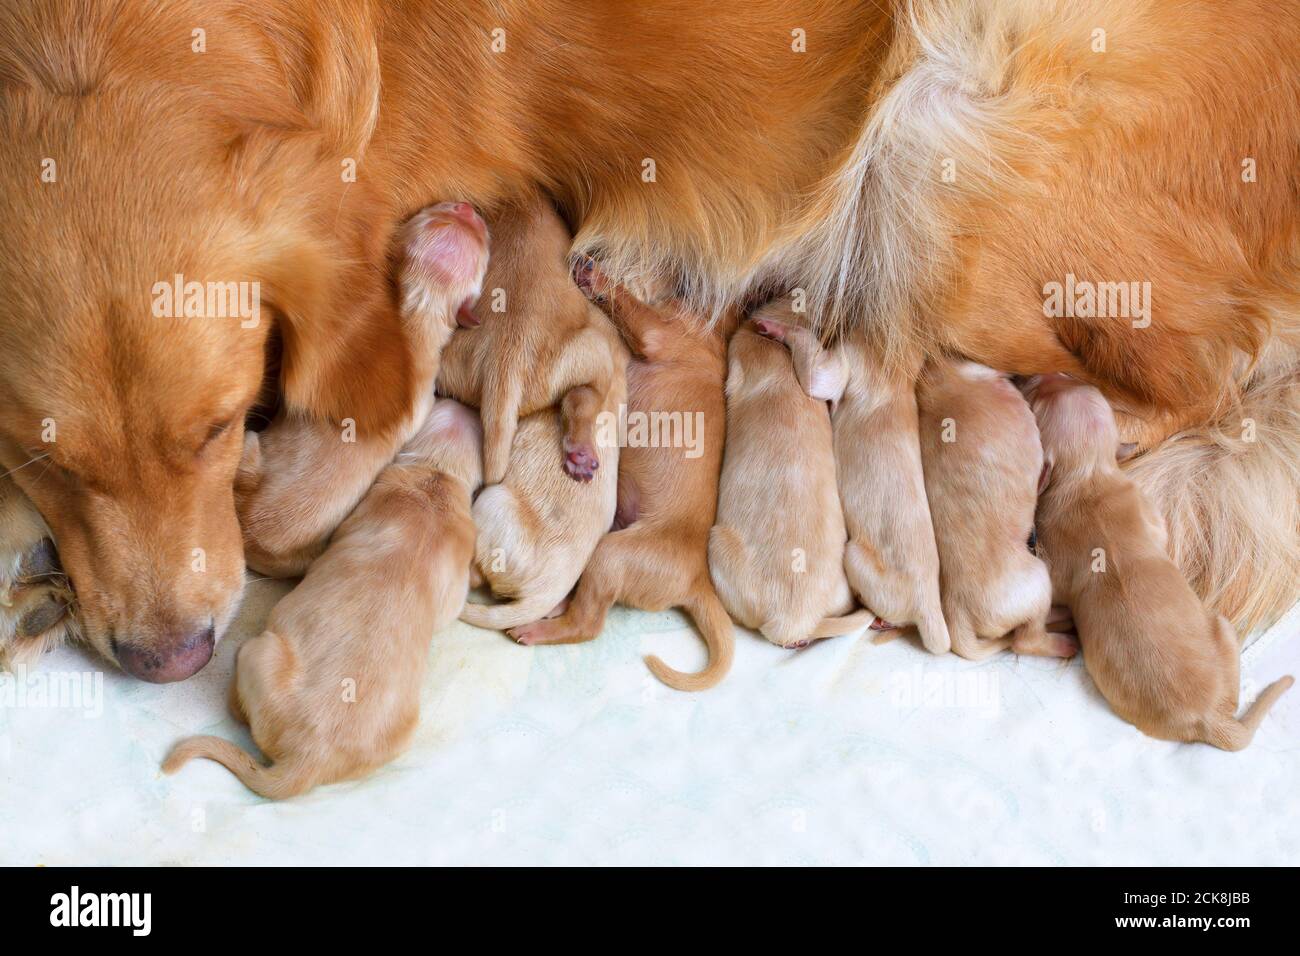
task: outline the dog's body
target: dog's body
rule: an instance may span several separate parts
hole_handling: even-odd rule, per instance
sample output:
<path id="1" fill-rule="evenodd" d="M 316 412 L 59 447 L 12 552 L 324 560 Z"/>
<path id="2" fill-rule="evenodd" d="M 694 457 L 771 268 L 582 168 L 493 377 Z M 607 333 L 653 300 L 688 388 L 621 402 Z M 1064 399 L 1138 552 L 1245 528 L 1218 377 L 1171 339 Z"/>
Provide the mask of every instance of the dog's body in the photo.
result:
<path id="1" fill-rule="evenodd" d="M 556 454 L 572 478 L 591 481 L 597 458 L 594 448 L 595 414 L 608 404 L 608 392 L 622 373 L 618 366 L 624 355 L 612 347 L 606 319 L 590 304 L 572 281 L 567 258 L 572 239 L 546 198 L 535 194 L 516 204 L 507 204 L 492 219 L 493 251 L 484 287 L 491 293 L 475 307 L 472 327 L 460 329 L 448 344 L 438 384 L 438 392 L 479 408 L 484 428 L 484 483 L 491 485 L 504 480 L 518 419 L 557 404 L 561 406 L 565 436 Z"/>
<path id="2" fill-rule="evenodd" d="M 790 347 L 799 380 L 811 397 L 830 401 L 836 476 L 848 538 L 844 564 L 849 585 L 862 603 L 881 617 L 872 626 L 882 630 L 915 624 L 925 648 L 939 655 L 951 651 L 951 642 L 944 618 L 939 586 L 940 565 L 923 473 L 915 392 L 916 362 L 890 368 L 881 363 L 861 334 L 850 334 L 833 350 L 825 351 L 809 329 L 765 322 L 765 331 Z"/>
<path id="3" fill-rule="evenodd" d="M 477 627 L 505 630 L 534 622 L 553 612 L 573 588 L 601 538 L 612 525 L 616 511 L 619 450 L 617 445 L 595 447 L 599 465 L 590 483 L 575 482 L 559 467 L 557 457 L 563 431 L 557 411 L 546 408 L 519 421 L 504 482 L 485 487 L 474 502 L 473 513 L 477 534 L 474 566 L 496 596 L 512 599 L 504 604 L 466 604 L 460 619 Z M 610 404 L 597 409 L 597 414 L 615 414 L 625 398 L 625 376 L 618 370 L 605 397 Z"/>
<path id="4" fill-rule="evenodd" d="M 1300 308 L 1300 173 L 1293 160 L 1300 138 L 1300 8 L 1257 0 L 997 0 L 776 2 L 593 4 L 575 31 L 571 7 L 554 0 L 380 3 L 376 0 L 228 0 L 218 3 L 54 0 L 0 11 L 0 135 L 5 206 L 0 273 L 10 304 L 0 328 L 0 459 L 48 522 L 76 591 L 85 638 L 107 657 L 123 647 L 176 658 L 177 676 L 202 663 L 190 653 L 200 630 L 220 634 L 238 604 L 242 547 L 231 490 L 241 448 L 238 423 L 258 391 L 272 324 L 283 342 L 285 407 L 322 422 L 353 418 L 367 440 L 397 448 L 414 385 L 391 284 L 390 240 L 398 223 L 433 199 L 459 195 L 486 209 L 543 187 L 576 227 L 575 249 L 599 252 L 619 279 L 666 278 L 697 305 L 724 305 L 764 286 L 802 287 L 822 322 L 869 324 L 887 355 L 938 345 L 1009 373 L 1067 371 L 1097 385 L 1124 411 L 1123 432 L 1147 451 L 1130 467 L 1170 520 L 1172 554 L 1200 592 L 1244 630 L 1276 617 L 1299 592 Z M 175 275 L 262 282 L 268 320 L 246 330 L 231 322 L 161 322 L 150 314 L 149 289 Z M 1047 285 L 1078 277 L 1100 284 L 1151 281 L 1148 322 L 1045 307 Z M 0 567 L 18 566 L 41 537 L 5 541 Z M 209 431 L 220 437 L 200 459 L 192 453 Z M 190 572 L 196 547 L 206 555 L 205 575 Z M 19 466 L 49 453 L 50 470 Z"/>
<path id="5" fill-rule="evenodd" d="M 474 411 L 444 399 L 434 406 L 428 419 L 338 529 L 323 555 L 315 561 L 299 586 L 276 605 L 263 633 L 240 647 L 231 695 L 232 712 L 250 727 L 255 742 L 272 763 L 266 767 L 232 742 L 208 735 L 179 742 L 162 765 L 169 774 L 196 756 L 220 761 L 253 791 L 271 798 L 295 797 L 318 785 L 362 777 L 392 759 L 406 746 L 418 722 L 420 690 L 431 637 L 456 618 L 466 599 L 474 538 L 469 499 L 481 475 L 481 433 Z"/>
<path id="6" fill-rule="evenodd" d="M 647 657 L 647 665 L 661 681 L 679 690 L 703 690 L 721 681 L 730 667 L 734 646 L 734 628 L 711 583 L 707 559 L 708 538 L 715 519 L 725 428 L 726 336 L 731 319 L 714 328 L 704 328 L 700 318 L 669 308 L 658 310 L 634 301 L 626 291 L 610 290 L 610 313 L 634 353 L 627 369 L 627 441 L 620 450 L 617 527 L 601 540 L 583 572 L 574 597 L 562 615 L 513 630 L 512 635 L 523 644 L 572 643 L 597 637 L 614 602 L 654 612 L 677 606 L 686 607 L 709 647 L 709 665 L 699 674 L 684 674 L 667 667 L 658 657 Z"/>
<path id="7" fill-rule="evenodd" d="M 1050 472 L 1038 509 L 1039 544 L 1050 569 L 1055 598 L 1071 610 L 1089 673 L 1118 715 L 1152 737 L 1183 742 L 1202 741 L 1230 751 L 1246 747 L 1272 704 L 1294 683 L 1288 676 L 1266 687 L 1241 720 L 1236 719 L 1239 688 L 1239 642 L 1226 619 L 1207 610 L 1166 553 L 1166 526 L 1135 483 L 1121 472 L 1115 459 L 1120 440 L 1111 409 L 1098 391 L 1060 375 L 1032 378 L 1027 391 L 1040 427 Z"/>
<path id="8" fill-rule="evenodd" d="M 936 360 L 926 367 L 917 391 L 920 437 L 926 490 L 939 557 L 941 599 L 953 651 L 976 661 L 1012 646 L 1019 653 L 1068 656 L 1075 650 L 1067 638 L 1046 632 L 1052 596 L 1047 568 L 1029 549 L 1043 455 L 1034 418 L 1022 397 L 1006 377 L 975 363 Z"/>
<path id="9" fill-rule="evenodd" d="M 717 522 L 710 533 L 708 553 L 710 574 L 719 597 L 733 619 L 782 647 L 802 646 L 811 641 L 850 633 L 869 624 L 875 615 L 856 607 L 843 568 L 847 537 L 836 484 L 830 418 L 826 403 L 806 395 L 795 374 L 789 350 L 754 329 L 765 316 L 789 320 L 779 303 L 754 314 L 754 326 L 744 324 L 730 339 L 726 393 L 726 442 L 718 494 Z"/>

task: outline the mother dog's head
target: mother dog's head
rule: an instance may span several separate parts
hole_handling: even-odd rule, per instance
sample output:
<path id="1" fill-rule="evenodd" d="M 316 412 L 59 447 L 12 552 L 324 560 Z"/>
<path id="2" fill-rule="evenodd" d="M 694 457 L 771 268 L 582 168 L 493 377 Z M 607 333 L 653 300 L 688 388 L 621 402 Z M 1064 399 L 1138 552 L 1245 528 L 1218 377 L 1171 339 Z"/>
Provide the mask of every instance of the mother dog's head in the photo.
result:
<path id="1" fill-rule="evenodd" d="M 155 681 L 181 680 L 203 667 L 238 606 L 243 576 L 242 548 L 232 489 L 247 415 L 260 393 L 272 332 L 285 350 L 280 383 L 286 406 L 300 413 L 353 418 L 358 429 L 383 428 L 401 413 L 407 361 L 382 275 L 385 237 L 373 234 L 364 184 L 347 175 L 365 147 L 377 110 L 377 65 L 364 22 L 313 23 L 310 14 L 269 13 L 261 4 L 150 4 L 57 1 L 6 6 L 0 13 L 0 462 L 32 499 L 50 526 L 77 595 L 85 637 L 134 676 Z M 363 365 L 369 384 L 348 371 Z"/>

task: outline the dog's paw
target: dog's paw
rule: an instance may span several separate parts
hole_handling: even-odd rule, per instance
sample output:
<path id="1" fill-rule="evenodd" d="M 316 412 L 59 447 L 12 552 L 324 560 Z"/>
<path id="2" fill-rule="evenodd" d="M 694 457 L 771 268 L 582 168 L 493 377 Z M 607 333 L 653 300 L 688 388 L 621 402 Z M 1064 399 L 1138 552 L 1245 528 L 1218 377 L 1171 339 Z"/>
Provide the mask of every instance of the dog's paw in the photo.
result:
<path id="1" fill-rule="evenodd" d="M 571 444 L 566 440 L 564 444 L 564 468 L 569 477 L 580 482 L 591 482 L 600 466 L 599 460 L 593 449 L 587 444 Z"/>
<path id="2" fill-rule="evenodd" d="M 29 663 L 69 635 L 75 624 L 72 610 L 73 596 L 47 528 L 32 504 L 8 479 L 0 478 L 0 670 L 19 663 Z"/>

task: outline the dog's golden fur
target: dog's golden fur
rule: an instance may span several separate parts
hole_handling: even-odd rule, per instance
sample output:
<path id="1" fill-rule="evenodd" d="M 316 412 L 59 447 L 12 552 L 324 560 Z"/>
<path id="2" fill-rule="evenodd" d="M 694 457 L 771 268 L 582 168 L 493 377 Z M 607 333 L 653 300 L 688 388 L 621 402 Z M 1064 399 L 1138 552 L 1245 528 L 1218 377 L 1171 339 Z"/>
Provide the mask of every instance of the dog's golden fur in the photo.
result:
<path id="1" fill-rule="evenodd" d="M 283 390 L 289 410 L 325 421 L 355 420 L 358 431 L 395 447 L 415 383 L 398 322 L 388 243 L 398 222 L 436 198 L 463 197 L 485 208 L 542 187 L 576 227 L 575 251 L 598 251 L 619 279 L 667 281 L 696 306 L 717 307 L 763 289 L 801 287 L 823 326 L 860 323 L 884 356 L 939 346 L 1008 372 L 1068 371 L 1100 387 L 1121 410 L 1124 435 L 1144 448 L 1131 471 L 1169 518 L 1172 552 L 1200 591 L 1242 631 L 1274 619 L 1300 592 L 1300 389 L 1296 388 L 1300 318 L 1300 188 L 1299 7 L 1260 0 L 974 0 L 591 4 L 579 22 L 561 1 L 413 0 L 54 0 L 0 10 L 1 282 L 9 301 L 0 330 L 0 461 L 48 521 L 77 593 L 86 639 L 110 658 L 120 642 L 153 654 L 205 621 L 218 635 L 238 604 L 242 558 L 231 488 L 241 446 L 239 422 L 259 389 L 269 325 L 284 342 Z M 160 322 L 149 315 L 148 289 L 174 274 L 261 281 L 269 320 L 248 331 L 231 322 Z M 1045 317 L 1043 286 L 1069 273 L 1095 281 L 1151 281 L 1152 324 Z M 59 422 L 58 444 L 41 442 L 43 420 Z M 206 554 L 205 574 L 190 571 L 195 547 Z M 56 181 L 40 182 L 45 158 L 57 163 Z M 5 542 L 20 557 L 40 539 Z M 207 52 L 194 53 L 196 26 L 206 30 Z M 39 452 L 53 464 L 18 468 Z"/>
<path id="2" fill-rule="evenodd" d="M 419 696 L 432 636 L 455 619 L 466 599 L 474 537 L 469 501 L 481 475 L 481 433 L 475 412 L 450 400 L 437 402 L 423 425 L 337 530 L 324 554 L 313 563 L 301 583 L 274 607 L 264 633 L 240 646 L 231 697 L 231 712 L 250 727 L 254 741 L 272 764 L 265 766 L 231 741 L 210 735 L 179 741 L 163 763 L 164 772 L 173 773 L 195 756 L 219 761 L 259 795 L 279 799 L 299 795 L 318 785 L 359 778 L 391 760 L 406 746 L 419 720 Z"/>
<path id="3" fill-rule="evenodd" d="M 1121 472 L 1115 459 L 1120 439 L 1112 411 L 1098 390 L 1058 375 L 1033 377 L 1026 390 L 1041 430 L 1049 474 L 1038 508 L 1038 542 L 1051 573 L 1055 599 L 1070 607 L 1089 673 L 1118 715 L 1152 737 L 1183 742 L 1206 742 L 1230 751 L 1246 747 L 1272 704 L 1295 682 L 1289 675 L 1267 686 L 1241 720 L 1237 720 L 1240 642 L 1225 618 L 1206 609 L 1167 554 L 1165 523 L 1135 483 Z"/>
<path id="4" fill-rule="evenodd" d="M 656 677 L 677 690 L 700 691 L 716 685 L 728 672 L 734 652 L 734 628 L 710 581 L 706 550 L 715 517 L 725 432 L 726 342 L 738 316 L 732 315 L 714 327 L 670 304 L 654 309 L 596 278 L 597 293 L 605 298 L 611 315 L 633 354 L 627 369 L 627 416 L 663 416 L 677 419 L 679 431 L 666 428 L 652 434 L 655 442 L 643 444 L 629 440 L 620 453 L 616 527 L 599 542 L 584 570 L 574 596 L 562 615 L 514 629 L 511 635 L 524 644 L 573 643 L 598 637 L 609 609 L 615 602 L 653 612 L 681 605 L 691 614 L 709 649 L 709 664 L 699 674 L 681 674 L 653 655 L 645 660 Z M 684 438 L 689 427 L 696 444 L 660 444 L 668 437 Z"/>

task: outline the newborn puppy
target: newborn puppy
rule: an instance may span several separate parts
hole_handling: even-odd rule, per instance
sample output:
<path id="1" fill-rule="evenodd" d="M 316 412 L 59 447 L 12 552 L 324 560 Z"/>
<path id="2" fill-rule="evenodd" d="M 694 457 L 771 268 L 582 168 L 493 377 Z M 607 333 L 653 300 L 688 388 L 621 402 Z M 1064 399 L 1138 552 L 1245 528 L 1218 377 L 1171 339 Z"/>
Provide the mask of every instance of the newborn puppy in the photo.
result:
<path id="1" fill-rule="evenodd" d="M 1070 607 L 1090 675 L 1117 714 L 1151 737 L 1172 741 L 1205 742 L 1229 751 L 1247 747 L 1268 710 L 1294 682 L 1289 675 L 1267 686 L 1241 720 L 1236 720 L 1239 690 L 1239 642 L 1227 621 L 1204 607 L 1166 552 L 1166 531 L 1162 518 L 1115 462 L 1120 442 L 1113 411 L 1099 391 L 1062 375 L 1032 377 L 1025 386 L 1041 431 L 1049 475 L 1038 508 L 1038 542 L 1049 566 L 1056 598 Z"/>
<path id="2" fill-rule="evenodd" d="M 702 317 L 686 314 L 673 307 L 654 309 L 633 299 L 624 289 L 609 289 L 603 277 L 588 268 L 583 279 L 607 296 L 611 316 L 634 353 L 627 370 L 627 440 L 620 453 L 616 529 L 602 537 L 578 584 L 574 598 L 561 616 L 514 629 L 511 633 L 522 644 L 571 643 L 594 639 L 600 632 L 609 609 L 615 602 L 652 612 L 680 606 L 690 613 L 709 648 L 709 665 L 699 674 L 683 674 L 651 655 L 645 661 L 657 678 L 675 689 L 697 691 L 716 685 L 729 671 L 734 649 L 734 628 L 710 581 L 707 557 L 709 533 L 715 519 L 725 426 L 726 332 L 735 319 L 710 327 Z"/>
<path id="3" fill-rule="evenodd" d="M 554 611 L 572 589 L 601 538 L 613 524 L 617 497 L 619 450 L 615 435 L 607 442 L 592 441 L 593 481 L 576 483 L 554 464 L 563 429 L 553 408 L 532 413 L 518 423 L 504 482 L 485 487 L 474 502 L 473 517 L 478 530 L 475 552 L 476 569 L 498 597 L 512 598 L 511 602 L 497 605 L 466 604 L 460 619 L 477 627 L 504 630 L 533 622 Z M 616 358 L 615 370 L 596 412 L 615 419 L 627 393 L 624 369 L 628 356 L 605 316 L 597 309 L 595 313 L 605 325 L 594 329 L 605 341 L 597 347 Z"/>
<path id="4" fill-rule="evenodd" d="M 432 635 L 454 620 L 465 601 L 474 540 L 469 499 L 480 478 L 481 437 L 475 412 L 449 400 L 437 402 L 423 428 L 384 470 L 356 509 L 340 526 L 323 555 L 312 564 L 302 582 L 274 608 L 264 632 L 240 647 L 231 698 L 232 712 L 249 725 L 254 741 L 272 763 L 267 767 L 230 741 L 210 735 L 180 741 L 163 763 L 164 772 L 173 773 L 193 757 L 205 757 L 223 764 L 253 791 L 276 800 L 304 793 L 318 785 L 363 777 L 395 757 L 406 746 L 419 720 L 419 695 Z"/>
<path id="5" fill-rule="evenodd" d="M 810 330 L 771 319 L 756 321 L 759 331 L 789 346 L 797 374 L 806 391 L 814 398 L 832 401 L 831 417 L 837 481 L 848 538 L 843 565 L 851 588 L 860 600 L 879 615 L 872 629 L 887 630 L 900 626 L 917 625 L 924 647 L 936 655 L 952 649 L 940 599 L 938 554 L 924 480 L 918 434 L 915 371 L 887 369 L 872 352 L 863 334 L 851 334 L 832 350 L 824 350 Z"/>
<path id="6" fill-rule="evenodd" d="M 398 237 L 403 256 L 399 272 L 402 320 L 412 361 L 412 389 L 409 413 L 397 435 L 370 435 L 356 429 L 355 423 L 318 421 L 282 412 L 263 433 L 246 433 L 244 454 L 234 485 L 248 566 L 271 576 L 299 576 L 323 549 L 330 534 L 369 489 L 377 473 L 426 418 L 434 399 L 433 388 L 439 366 L 439 356 L 456 323 L 457 313 L 478 297 L 488 257 L 488 236 L 482 219 L 466 203 L 443 203 L 423 209 L 404 225 Z"/>
<path id="7" fill-rule="evenodd" d="M 1028 550 L 1043 459 L 1035 419 L 1019 392 L 1003 374 L 972 362 L 939 360 L 926 367 L 917 392 L 925 483 L 940 562 L 940 592 L 954 652 L 975 661 L 1010 647 L 1022 654 L 1068 657 L 1078 651 L 1074 641 L 1046 630 L 1051 603 L 1051 587 L 1046 566 Z"/>
<path id="8" fill-rule="evenodd" d="M 797 647 L 817 639 L 847 634 L 872 622 L 874 613 L 857 610 L 844 571 L 844 550 L 847 537 L 836 484 L 830 418 L 826 404 L 807 395 L 796 377 L 789 350 L 754 329 L 769 319 L 788 322 L 790 314 L 770 305 L 755 315 L 753 325 L 743 325 L 730 340 L 726 393 L 726 439 L 718 498 L 717 521 L 710 535 L 708 554 L 710 572 L 719 597 L 733 618 L 780 646 Z"/>
<path id="9" fill-rule="evenodd" d="M 601 462 L 595 450 L 595 419 L 600 409 L 609 407 L 609 390 L 623 387 L 625 356 L 611 350 L 607 319 L 573 284 L 567 260 L 571 236 L 547 199 L 538 192 L 493 216 L 493 253 L 485 284 L 488 293 L 461 322 L 465 327 L 447 345 L 438 382 L 438 392 L 479 408 L 485 432 L 484 480 L 489 486 L 504 480 L 519 419 L 560 403 L 564 432 L 555 449 L 556 460 L 575 481 L 590 481 Z"/>

